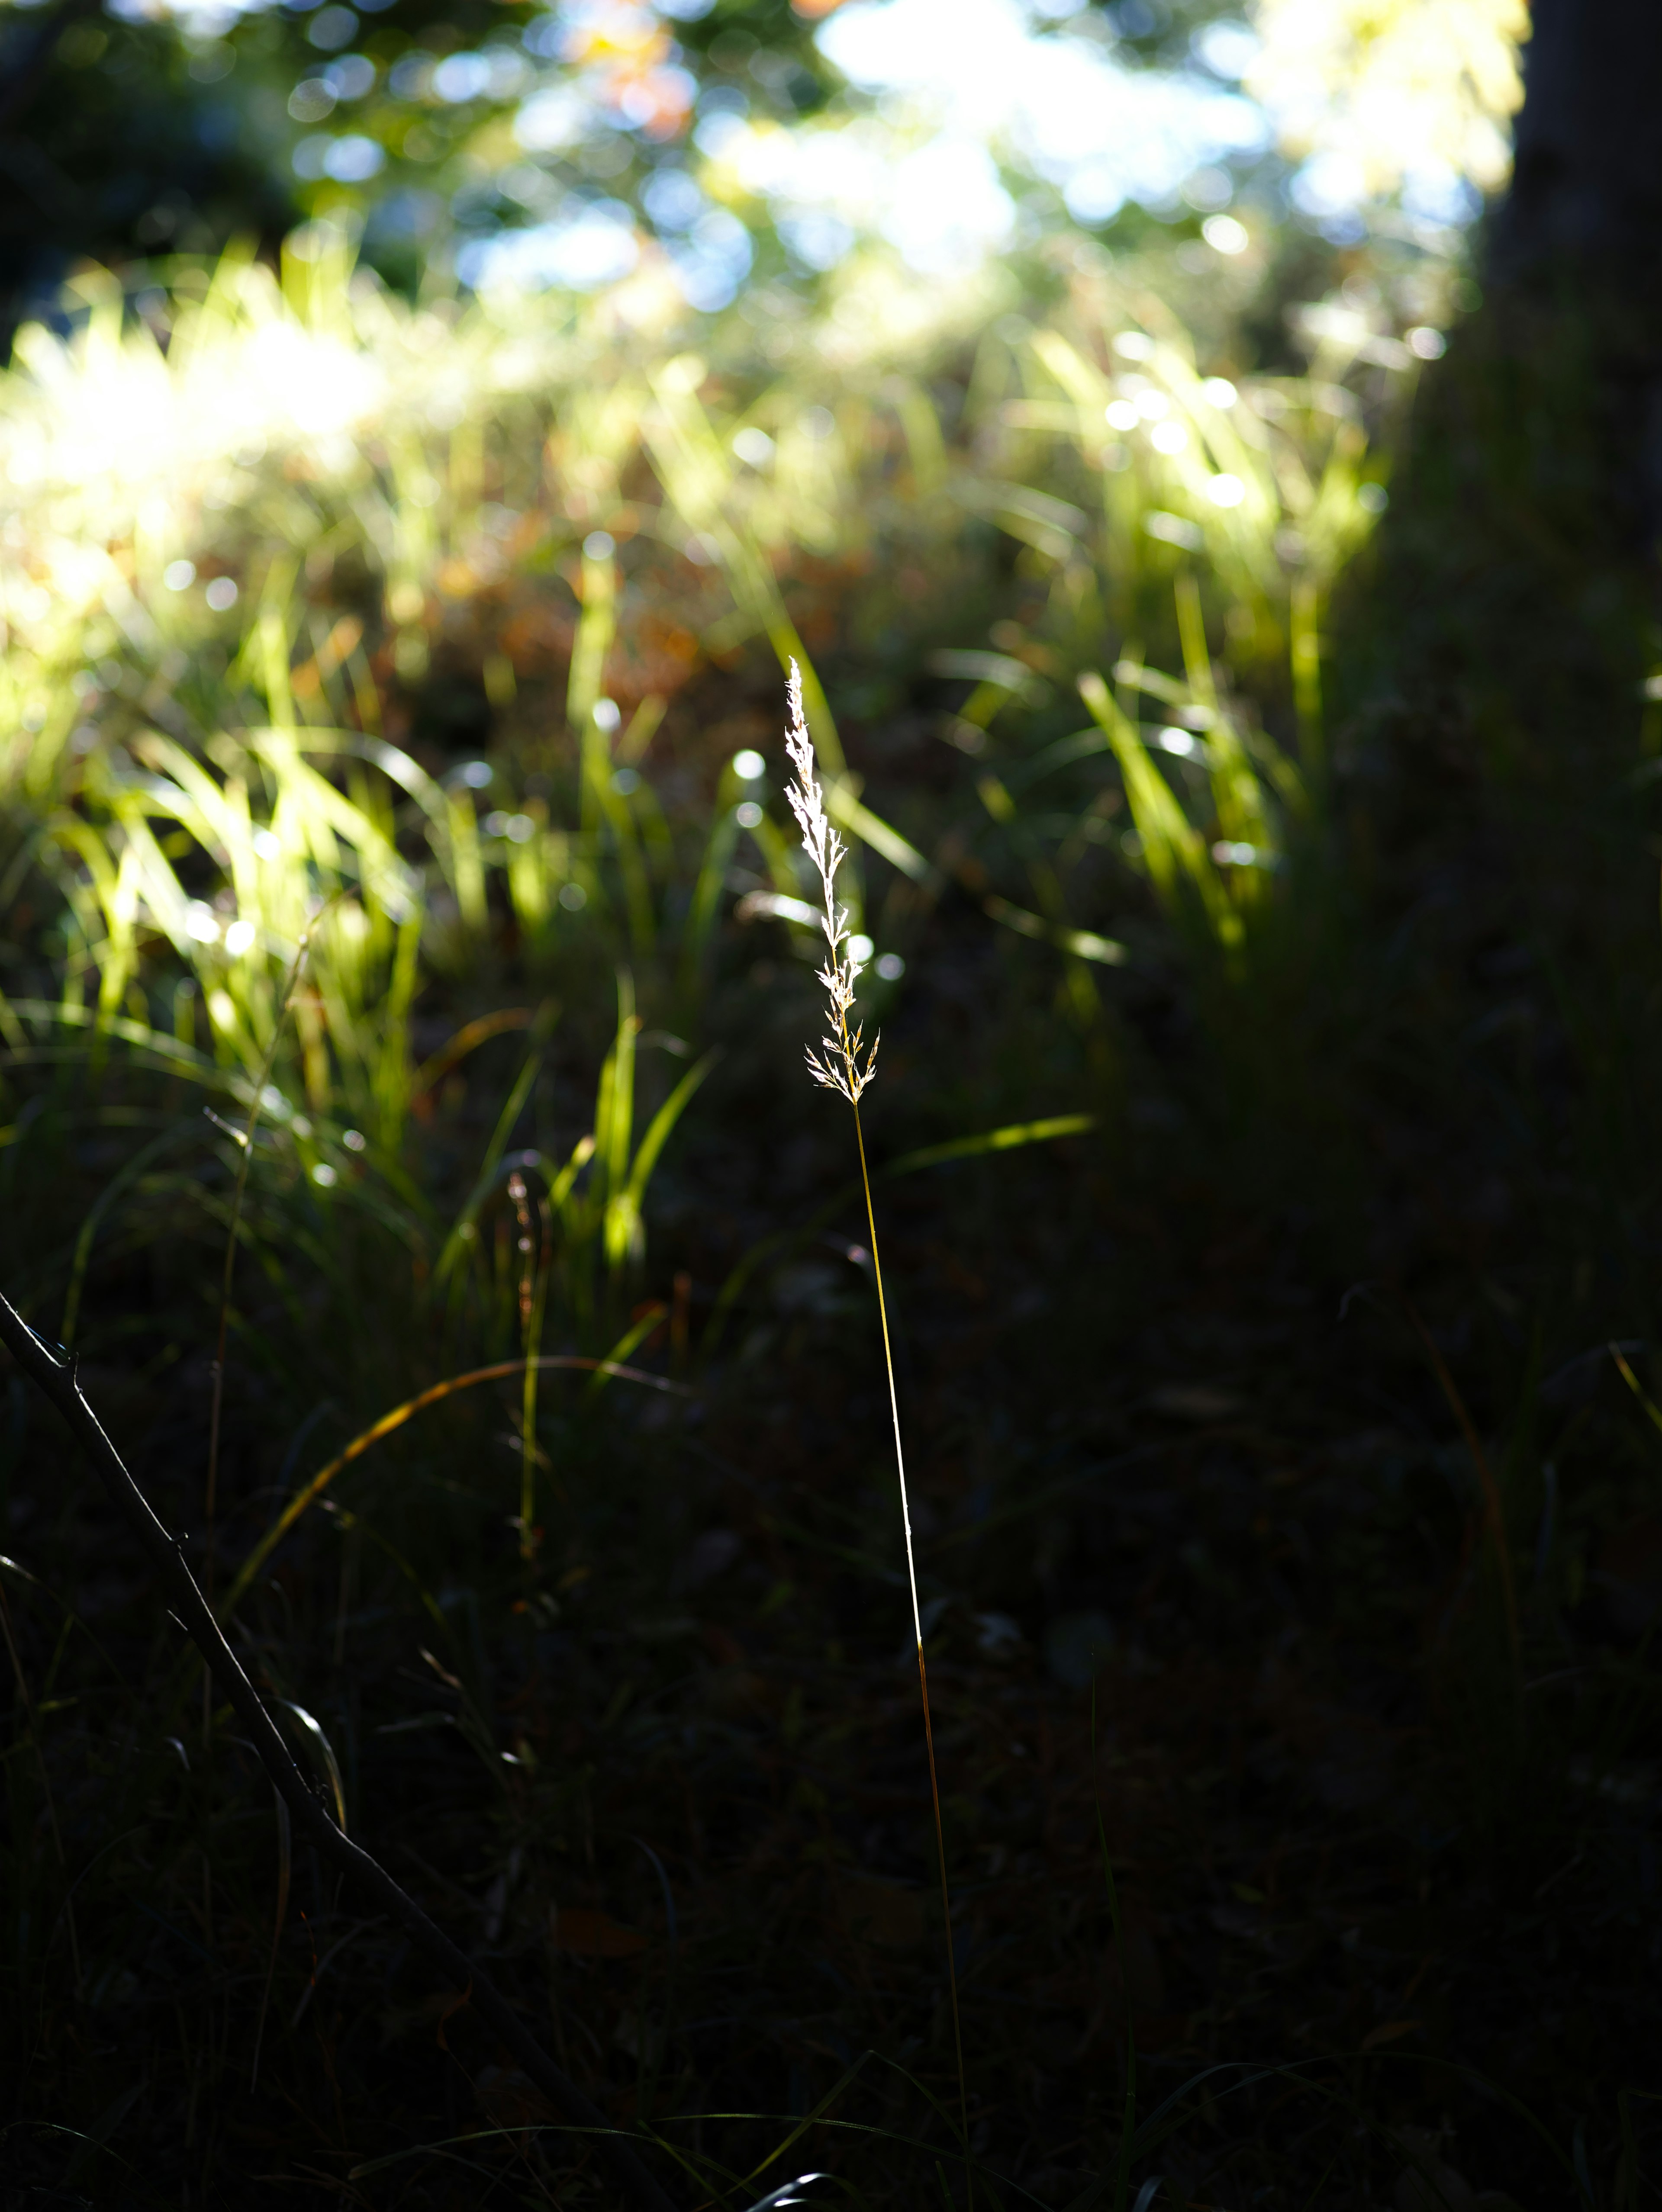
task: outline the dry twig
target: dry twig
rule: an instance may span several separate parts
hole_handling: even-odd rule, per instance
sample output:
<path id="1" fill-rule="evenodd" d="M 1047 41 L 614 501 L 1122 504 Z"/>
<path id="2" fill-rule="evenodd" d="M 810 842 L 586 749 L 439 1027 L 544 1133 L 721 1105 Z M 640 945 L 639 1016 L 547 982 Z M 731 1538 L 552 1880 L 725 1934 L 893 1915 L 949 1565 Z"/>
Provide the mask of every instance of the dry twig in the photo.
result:
<path id="1" fill-rule="evenodd" d="M 167 1602 L 198 1647 L 212 1675 L 235 1713 L 292 1819 L 326 1862 L 351 1878 L 401 1925 L 417 1947 L 508 2048 L 525 2073 L 576 2130 L 593 2135 L 623 2192 L 644 2212 L 673 2212 L 672 2201 L 642 2165 L 632 2147 L 548 2056 L 495 1984 L 431 1920 L 376 1860 L 341 1831 L 296 1767 L 270 1714 L 225 1638 L 183 1556 L 183 1539 L 170 1538 L 113 1445 L 77 1383 L 74 1356 L 58 1359 L 0 1294 L 0 1336 L 21 1366 L 62 1415 L 162 1583 Z"/>

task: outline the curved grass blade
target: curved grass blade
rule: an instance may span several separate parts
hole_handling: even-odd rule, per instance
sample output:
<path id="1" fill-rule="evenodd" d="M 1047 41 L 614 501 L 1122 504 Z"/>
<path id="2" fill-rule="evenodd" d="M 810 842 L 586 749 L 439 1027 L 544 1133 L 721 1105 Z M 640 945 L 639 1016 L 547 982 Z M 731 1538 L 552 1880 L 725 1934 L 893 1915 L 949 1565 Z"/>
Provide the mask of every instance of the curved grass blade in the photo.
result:
<path id="1" fill-rule="evenodd" d="M 433 1273 L 435 1286 L 442 1283 L 459 1261 L 466 1249 L 478 1212 L 493 1188 L 508 1140 L 524 1106 L 541 1066 L 541 1054 L 533 1052 L 527 1060 L 513 1085 L 486 1151 L 478 1176 L 447 1239 Z"/>
<path id="2" fill-rule="evenodd" d="M 257 2025 L 249 2082 L 250 2092 L 257 2087 L 264 2035 L 289 1894 L 292 1862 L 292 1832 L 288 1808 L 280 1793 L 274 1791 L 278 1843 L 278 1881 L 270 1954 Z"/>
<path id="3" fill-rule="evenodd" d="M 1616 1367 L 1653 1426 L 1662 1432 L 1662 1412 L 1647 1393 L 1620 1346 L 1612 1342 L 1608 1347 Z"/>
<path id="4" fill-rule="evenodd" d="M 654 1117 L 636 1151 L 628 1176 L 627 1193 L 637 1212 L 659 1157 L 683 1111 L 721 1056 L 719 1048 L 710 1049 L 681 1079 Z"/>
<path id="5" fill-rule="evenodd" d="M 893 1178 L 954 1160 L 1017 1149 L 1026 1146 L 1088 1132 L 1098 1125 L 1094 1115 L 1073 1114 L 1003 1127 L 921 1149 L 904 1155 L 877 1170 L 879 1179 Z"/>
<path id="6" fill-rule="evenodd" d="M 283 1698 L 277 1701 L 301 1723 L 311 1747 L 320 1759 L 327 1775 L 334 1802 L 337 1822 L 344 1833 L 348 1832 L 343 1782 L 338 1761 L 327 1735 L 316 1718 L 300 1705 L 290 1699 Z"/>
<path id="7" fill-rule="evenodd" d="M 204 1054 L 171 1036 L 124 1016 L 113 1016 L 100 1024 L 94 1011 L 72 1003 L 13 999 L 3 1001 L 8 1013 L 21 1020 L 58 1024 L 70 1028 L 100 1029 L 102 1034 L 149 1052 L 166 1063 L 169 1073 L 187 1076 L 212 1089 L 230 1092 L 247 1103 L 248 1079 L 240 1073 L 222 1067 Z"/>
<path id="8" fill-rule="evenodd" d="M 428 1092 L 463 1059 L 496 1035 L 532 1027 L 538 1017 L 530 1008 L 503 1008 L 468 1023 L 416 1070 L 411 1079 L 410 1095 L 413 1099 Z"/>
<path id="9" fill-rule="evenodd" d="M 443 1380 L 387 1413 L 353 1440 L 292 1498 L 276 1522 L 256 1544 L 239 1570 L 222 1607 L 222 1619 L 227 1621 L 272 1552 L 340 1472 L 374 1445 L 426 1408 L 461 1390 L 522 1373 L 526 1362 L 515 1358 Z M 592 1372 L 603 1369 L 625 1380 L 681 1396 L 694 1395 L 667 1379 L 610 1362 L 576 1355 L 540 1356 L 536 1364 L 541 1371 L 568 1370 Z"/>
<path id="10" fill-rule="evenodd" d="M 14 1636 L 3 1587 L 0 1585 L 0 1630 L 10 1663 L 27 1733 L 38 1765 L 55 1854 L 61 1875 L 66 1875 L 68 1867 L 45 1745 L 40 1735 L 37 1709 Z M 77 1998 L 82 1994 L 83 1983 L 77 1927 L 70 1895 L 64 1899 Z"/>
<path id="11" fill-rule="evenodd" d="M 1470 1414 L 1438 1346 L 1411 1301 L 1404 1301 L 1407 1316 L 1424 1346 L 1442 1390 L 1456 1418 L 1479 1479 L 1490 1540 L 1501 1579 L 1509 1647 L 1521 1726 L 1523 1703 L 1523 1667 L 1519 1622 L 1504 1510 L 1499 1486 Z"/>
<path id="12" fill-rule="evenodd" d="M 1221 2062 L 1204 2068 L 1172 2092 L 1139 2129 L 1132 2153 L 1135 2163 L 1185 2124 L 1186 2115 L 1174 2109 L 1206 2081 L 1220 2075 L 1235 2073 L 1239 2078 L 1216 2094 L 1229 2095 L 1267 2080 L 1294 2078 L 1400 2148 L 1395 2131 L 1375 2120 L 1349 2096 L 1309 2078 L 1310 2069 L 1324 2064 L 1336 2066 L 1361 2058 L 1435 2068 L 1458 2076 L 1502 2103 L 1531 2130 L 1577 2187 L 1586 2212 L 1599 2212 L 1593 2195 L 1581 2188 L 1572 2155 L 1566 2154 L 1544 2124 L 1527 2106 L 1479 2071 L 1455 2062 L 1419 2053 L 1378 2050 L 1254 2068 L 1248 2062 Z"/>
<path id="13" fill-rule="evenodd" d="M 636 1150 L 620 1188 L 611 1185 L 606 1215 L 605 1238 L 607 1261 L 614 1269 L 627 1259 L 638 1258 L 642 1248 L 642 1210 L 646 1188 L 662 1151 L 680 1115 L 720 1055 L 713 1049 L 684 1076 L 656 1113 Z M 625 1127 L 619 1152 L 626 1156 L 629 1133 Z"/>
<path id="14" fill-rule="evenodd" d="M 584 1395 L 590 1398 L 596 1396 L 613 1375 L 632 1373 L 619 1364 L 667 1318 L 668 1309 L 662 1302 L 655 1302 L 636 1318 L 604 1359 L 592 1363 L 594 1372 Z"/>
<path id="15" fill-rule="evenodd" d="M 409 2146 L 349 2169 L 346 2179 L 355 2182 L 414 2158 L 440 2154 L 471 2144 L 504 2140 L 515 2141 L 550 2131 L 580 2137 L 615 2139 L 625 2142 L 638 2142 L 642 2139 L 631 2130 L 618 2128 L 599 2128 L 552 2119 L 503 2127 L 494 2127 Z"/>
<path id="16" fill-rule="evenodd" d="M 286 1014 L 292 1005 L 307 957 L 312 928 L 302 933 L 283 990 L 278 1018 L 273 1024 L 271 1041 L 253 1088 L 247 1122 L 241 1135 L 240 1158 L 231 1205 L 221 1284 L 216 1357 L 213 1370 L 207 1468 L 204 1501 L 205 1528 L 204 1584 L 207 1601 L 211 1608 L 213 1595 L 217 1477 L 230 1304 L 239 1230 L 255 1129 L 268 1087 Z M 204 1674 L 204 1699 L 209 1694 L 209 1680 Z M 326 903 L 313 924 L 328 909 Z M 204 1734 L 209 1715 L 204 1708 Z"/>
<path id="17" fill-rule="evenodd" d="M 72 1261 L 60 1334 L 62 1344 L 72 1346 L 85 1279 L 96 1233 L 113 1205 L 152 1163 L 186 1135 L 197 1133 L 195 1120 L 166 1130 L 135 1154 L 107 1184 L 90 1209 L 79 1233 Z M 241 1133 L 232 1132 L 240 1143 Z"/>
<path id="18" fill-rule="evenodd" d="M 743 2179 L 747 2185 L 761 2177 L 769 2166 L 784 2156 L 812 2125 L 818 2124 L 832 2103 L 858 2075 L 873 2053 L 868 2050 L 847 2069 L 836 2084 L 821 2099 L 812 2112 L 805 2116 L 783 2141 Z"/>
<path id="19" fill-rule="evenodd" d="M 649 2072 L 646 2069 L 646 2039 L 642 2033 L 637 2064 L 636 2111 L 650 2113 L 673 2031 L 679 1946 L 678 1917 L 669 1877 L 657 1853 L 641 1837 L 631 1838 L 650 1863 L 658 1879 L 666 1913 L 667 1957 L 666 1969 L 663 2023 Z"/>
<path id="20" fill-rule="evenodd" d="M 962 1158 L 1018 1149 L 1025 1146 L 1084 1133 L 1098 1126 L 1095 1115 L 1070 1115 L 1007 1126 L 910 1152 L 874 1171 L 876 1181 L 888 1180 Z M 702 1342 L 703 1358 L 710 1358 L 718 1344 L 732 1310 L 750 1279 L 766 1261 L 819 1235 L 861 1192 L 861 1185 L 850 1181 L 813 1212 L 802 1225 L 758 1241 L 735 1263 L 717 1295 Z"/>

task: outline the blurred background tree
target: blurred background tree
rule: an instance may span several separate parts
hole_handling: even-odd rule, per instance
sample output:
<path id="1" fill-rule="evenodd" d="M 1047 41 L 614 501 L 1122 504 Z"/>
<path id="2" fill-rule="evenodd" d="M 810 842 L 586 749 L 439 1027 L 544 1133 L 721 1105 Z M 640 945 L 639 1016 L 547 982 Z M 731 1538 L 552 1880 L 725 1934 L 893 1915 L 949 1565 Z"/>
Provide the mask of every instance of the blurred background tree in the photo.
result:
<path id="1" fill-rule="evenodd" d="M 1196 278 L 1248 252 L 1260 276 L 1265 241 L 1300 262 L 1368 244 L 1441 261 L 1506 172 L 1506 122 L 1519 96 L 1515 46 L 1526 25 L 1521 0 L 1361 8 L 1314 0 L 1264 0 L 1248 23 L 1210 0 L 967 0 L 953 9 L 904 0 L 564 0 L 552 10 L 483 0 L 386 0 L 252 8 L 145 0 L 9 3 L 0 20 L 0 164 L 8 188 L 0 238 L 0 317 L 52 313 L 59 285 L 80 259 L 121 267 L 138 295 L 151 261 L 252 234 L 266 247 L 307 216 L 344 222 L 368 262 L 402 289 L 433 282 L 596 289 L 659 257 L 696 313 L 726 309 L 747 282 L 815 285 L 865 235 L 880 235 L 922 270 L 1032 247 L 1059 228 L 1185 249 Z"/>

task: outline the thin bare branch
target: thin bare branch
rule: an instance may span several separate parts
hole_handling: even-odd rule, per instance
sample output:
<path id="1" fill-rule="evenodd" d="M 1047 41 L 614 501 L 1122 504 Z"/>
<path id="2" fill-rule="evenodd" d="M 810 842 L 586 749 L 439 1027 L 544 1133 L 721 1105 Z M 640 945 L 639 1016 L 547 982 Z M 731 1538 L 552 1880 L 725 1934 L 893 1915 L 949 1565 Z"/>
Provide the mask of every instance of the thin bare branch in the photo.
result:
<path id="1" fill-rule="evenodd" d="M 0 1340 L 64 1419 L 161 1583 L 167 1603 L 190 1634 L 242 1727 L 295 1826 L 326 1861 L 352 1880 L 399 1923 L 444 1979 L 464 1997 L 573 2129 L 593 2135 L 620 2189 L 643 2212 L 673 2212 L 672 2201 L 641 2162 L 633 2147 L 548 2056 L 482 1968 L 447 1937 L 375 1858 L 342 1832 L 296 1766 L 272 1718 L 225 1638 L 184 1558 L 183 1538 L 170 1538 L 122 1461 L 78 1386 L 74 1358 L 57 1358 L 0 1294 Z"/>

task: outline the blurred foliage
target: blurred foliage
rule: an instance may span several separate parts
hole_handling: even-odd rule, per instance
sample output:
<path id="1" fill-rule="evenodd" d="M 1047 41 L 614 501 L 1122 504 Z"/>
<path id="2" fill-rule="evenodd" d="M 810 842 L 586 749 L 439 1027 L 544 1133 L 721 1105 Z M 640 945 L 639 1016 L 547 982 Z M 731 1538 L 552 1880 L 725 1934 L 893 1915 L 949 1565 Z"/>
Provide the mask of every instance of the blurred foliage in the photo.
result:
<path id="1" fill-rule="evenodd" d="M 1364 194 L 1389 194 L 1418 163 L 1432 163 L 1488 192 L 1504 185 L 1511 164 L 1507 126 L 1524 95 L 1518 54 L 1530 31 L 1527 0 L 1401 0 L 1383 7 L 1375 0 L 1257 0 L 1253 20 L 1263 43 L 1245 74 L 1248 88 L 1265 100 L 1290 150 L 1301 157 L 1318 153 L 1342 165 Z"/>
<path id="2" fill-rule="evenodd" d="M 302 211 L 374 212 L 368 249 L 394 278 L 408 283 L 434 250 L 545 212 L 569 190 L 635 207 L 660 170 L 680 175 L 679 155 L 701 73 L 714 85 L 743 85 L 743 102 L 789 118 L 819 103 L 829 82 L 804 22 L 782 0 L 745 0 L 703 20 L 678 24 L 628 0 L 557 16 L 469 1 L 393 0 L 361 15 L 344 6 L 183 15 L 8 9 L 4 59 L 14 82 L 3 143 L 20 192 L 0 281 L 21 310 L 46 299 L 76 258 L 137 261 L 167 250 L 213 251 L 242 231 L 272 244 Z M 542 92 L 520 139 L 513 120 Z M 686 231 L 665 201 L 666 236 Z"/>
<path id="3" fill-rule="evenodd" d="M 13 3 L 0 15 L 0 155 L 14 183 L 0 250 L 0 308 L 9 328 L 30 313 L 64 313 L 57 288 L 82 257 L 125 269 L 133 293 L 150 283 L 149 263 L 179 251 L 210 254 L 242 235 L 270 253 L 298 216 L 326 215 L 351 231 L 368 262 L 406 292 L 436 281 L 596 289 L 645 259 L 669 270 L 696 310 L 725 308 L 744 286 L 783 280 L 813 291 L 869 222 L 840 205 L 832 172 L 892 168 L 939 127 L 923 86 L 894 98 L 845 83 L 814 38 L 831 10 L 769 0 L 575 0 L 550 13 L 474 0 L 388 0 L 372 7 L 100 10 L 70 0 L 27 9 Z M 1223 103 L 1244 70 L 1294 154 L 1318 153 L 1295 175 L 1244 100 L 1183 190 L 1165 152 L 1142 185 L 1066 187 L 1071 216 L 1130 248 L 1163 236 L 1211 272 L 1283 227 L 1290 188 L 1297 224 L 1355 245 L 1364 203 L 1375 233 L 1447 257 L 1471 191 L 1499 181 L 1494 134 L 1513 97 L 1509 15 L 1476 7 L 1445 21 L 1405 5 L 1312 43 L 1294 9 L 1263 12 L 1264 39 L 1208 6 L 1121 3 L 1032 19 L 1030 46 L 1105 60 L 1158 94 Z M 1067 220 L 1054 161 L 996 143 L 1024 258 Z M 813 125 L 800 149 L 801 206 L 782 180 L 780 147 Z M 1404 181 L 1425 204 L 1407 222 L 1387 204 Z M 880 202 L 919 187 L 891 181 L 862 187 Z M 1175 110 L 1153 133 L 1200 128 Z M 1428 98 L 1430 85 L 1452 88 L 1448 114 Z M 990 167 L 977 191 L 1004 198 Z M 1245 228 L 1223 210 L 1241 199 Z"/>
<path id="4" fill-rule="evenodd" d="M 339 1053 L 371 1087 L 351 1105 L 398 1148 L 403 1094 L 360 1025 L 400 1016 L 417 970 L 387 999 L 382 973 L 405 926 L 442 970 L 465 971 L 498 871 L 527 954 L 579 927 L 557 905 L 586 904 L 643 954 L 679 929 L 683 983 L 697 975 L 734 833 L 721 816 L 691 909 L 672 923 L 674 838 L 652 793 L 654 730 L 701 671 L 764 640 L 779 661 L 820 657 L 859 716 L 942 630 L 972 646 L 949 599 L 994 618 L 975 568 L 1007 546 L 1020 613 L 1002 650 L 947 655 L 971 690 L 946 728 L 995 824 L 1014 805 L 992 770 L 991 729 L 1007 701 L 1057 693 L 1060 750 L 1023 768 L 1020 785 L 1096 754 L 1125 769 L 1138 860 L 1168 903 L 1193 897 L 1229 949 L 1282 854 L 1279 819 L 1307 817 L 1324 781 L 1319 636 L 1333 583 L 1386 502 L 1367 428 L 1388 430 L 1412 352 L 1356 315 L 1318 324 L 1304 379 L 1202 377 L 1184 331 L 1153 295 L 1129 295 L 1087 255 L 1044 323 L 1008 317 L 973 344 L 968 385 L 939 391 L 919 372 L 932 353 L 946 368 L 987 307 L 978 282 L 909 314 L 882 260 L 850 267 L 830 312 L 801 327 L 782 374 L 773 345 L 712 363 L 675 345 L 685 308 L 649 272 L 578 313 L 551 301 L 411 307 L 351 264 L 344 235 L 317 223 L 289 241 L 281 283 L 243 257 L 179 273 L 165 313 L 165 350 L 113 285 L 87 283 L 88 320 L 67 342 L 32 326 L 0 397 L 8 482 L 5 683 L 18 735 L 6 773 L 69 867 L 82 975 L 107 1021 L 143 984 L 142 942 L 192 964 L 220 1048 L 252 1075 L 275 1030 L 275 983 L 297 944 L 308 879 L 327 896 L 353 880 L 374 933 L 341 972 Z M 950 872 L 861 801 L 829 700 L 815 682 L 810 709 L 846 827 L 899 874 L 912 929 Z M 555 718 L 515 762 L 471 782 L 446 756 L 479 744 L 529 684 Z M 217 872 L 197 902 L 143 821 L 164 793 L 167 811 Z M 394 786 L 360 815 L 301 762 L 308 747 L 326 761 L 361 760 Z M 436 873 L 426 918 L 385 804 L 405 806 Z M 1038 933 L 1069 941 L 1062 878 L 1033 857 Z M 1060 836 L 1077 867 L 1112 813 L 1089 811 Z M 122 856 L 111 872 L 76 823 L 89 804 Z M 776 827 L 764 847 L 778 889 L 794 894 L 794 865 Z M 214 797 L 185 763 L 194 753 L 230 779 Z M 1176 800 L 1145 757 L 1145 740 L 1175 763 Z M 1064 703 L 1081 680 L 1100 730 Z M 325 1106 L 329 1085 L 307 1063 L 309 1105 Z M 480 830 L 472 793 L 501 794 Z"/>

